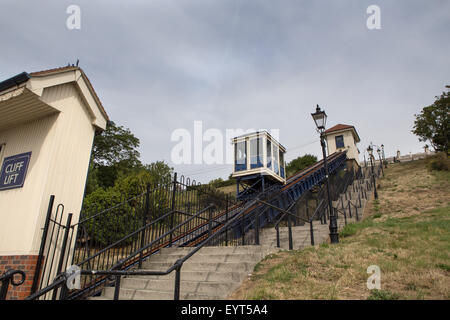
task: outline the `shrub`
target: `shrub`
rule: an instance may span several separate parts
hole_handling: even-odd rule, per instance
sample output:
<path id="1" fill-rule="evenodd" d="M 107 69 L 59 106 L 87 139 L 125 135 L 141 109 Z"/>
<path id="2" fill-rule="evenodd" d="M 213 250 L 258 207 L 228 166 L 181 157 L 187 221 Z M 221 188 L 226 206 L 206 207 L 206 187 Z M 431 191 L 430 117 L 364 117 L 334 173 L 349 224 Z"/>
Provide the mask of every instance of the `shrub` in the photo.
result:
<path id="1" fill-rule="evenodd" d="M 427 165 L 430 170 L 445 171 L 449 171 L 450 169 L 450 160 L 447 155 L 443 152 L 442 152 L 430 157 L 428 161 Z"/>
<path id="2" fill-rule="evenodd" d="M 139 209 L 131 206 L 129 202 L 124 202 L 120 193 L 112 188 L 106 190 L 99 188 L 86 197 L 85 201 L 86 205 L 89 209 L 83 212 L 83 219 L 89 219 L 83 225 L 90 241 L 92 246 L 106 246 L 124 237 L 136 229 L 135 225 L 142 213 Z"/>
<path id="3" fill-rule="evenodd" d="M 371 290 L 371 293 L 367 300 L 397 300 L 399 299 L 399 295 L 388 290 L 381 290 L 373 289 L 375 290 Z"/>
<path id="4" fill-rule="evenodd" d="M 171 193 L 166 188 L 153 185 L 153 177 L 148 170 L 143 170 L 117 179 L 113 187 L 105 189 L 99 188 L 85 197 L 83 205 L 82 219 L 89 219 L 84 223 L 85 231 L 88 235 L 88 239 L 96 246 L 106 246 L 121 239 L 136 230 L 143 225 L 143 216 L 145 209 L 146 193 L 146 185 L 150 183 L 149 208 L 151 217 L 146 217 L 152 219 L 156 218 L 167 212 L 170 205 Z M 130 238 L 122 243 L 124 246 L 130 243 L 134 240 Z"/>

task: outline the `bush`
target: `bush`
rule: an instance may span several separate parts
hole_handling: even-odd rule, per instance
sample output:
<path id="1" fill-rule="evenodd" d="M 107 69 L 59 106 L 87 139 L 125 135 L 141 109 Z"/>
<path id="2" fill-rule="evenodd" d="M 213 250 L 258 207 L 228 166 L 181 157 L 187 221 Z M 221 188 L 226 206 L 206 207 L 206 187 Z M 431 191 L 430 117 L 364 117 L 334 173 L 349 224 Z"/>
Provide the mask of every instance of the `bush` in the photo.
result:
<path id="1" fill-rule="evenodd" d="M 89 219 L 83 225 L 88 235 L 88 238 L 94 246 L 106 246 L 124 237 L 134 231 L 136 222 L 142 214 L 136 207 L 132 207 L 128 202 L 123 202 L 123 198 L 120 193 L 112 188 L 106 190 L 99 188 L 86 197 L 85 204 L 90 209 L 83 211 L 83 219 Z"/>
<path id="2" fill-rule="evenodd" d="M 428 161 L 427 165 L 430 170 L 443 171 L 449 171 L 450 169 L 450 160 L 447 155 L 443 152 L 442 152 L 430 157 Z"/>
<path id="3" fill-rule="evenodd" d="M 381 290 L 373 289 L 375 290 L 371 290 L 371 293 L 367 300 L 397 300 L 399 299 L 399 295 L 388 290 Z"/>
<path id="4" fill-rule="evenodd" d="M 136 230 L 143 225 L 143 216 L 145 209 L 146 193 L 146 185 L 150 183 L 149 205 L 150 215 L 149 219 L 154 219 L 167 212 L 170 204 L 171 192 L 167 192 L 167 188 L 155 186 L 154 177 L 148 170 L 143 170 L 117 179 L 114 186 L 106 189 L 102 188 L 98 188 L 84 198 L 83 206 L 82 219 L 89 219 L 83 224 L 88 235 L 88 239 L 93 242 L 96 246 L 105 246 L 121 239 Z M 123 245 L 129 244 L 133 240 L 131 238 L 123 242 Z"/>

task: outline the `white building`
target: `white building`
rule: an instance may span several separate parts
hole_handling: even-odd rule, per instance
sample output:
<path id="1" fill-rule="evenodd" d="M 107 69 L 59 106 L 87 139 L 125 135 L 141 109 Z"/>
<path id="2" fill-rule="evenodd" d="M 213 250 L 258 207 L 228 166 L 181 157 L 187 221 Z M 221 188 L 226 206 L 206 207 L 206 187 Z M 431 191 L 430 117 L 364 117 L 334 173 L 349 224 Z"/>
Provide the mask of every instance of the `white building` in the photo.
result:
<path id="1" fill-rule="evenodd" d="M 64 203 L 64 214 L 73 213 L 73 221 L 78 221 L 84 192 L 94 135 L 106 128 L 108 117 L 95 91 L 83 70 L 74 65 L 60 68 L 30 73 L 24 72 L 0 83 L 0 235 L 0 261 L 24 258 L 22 264 L 30 264 L 38 253 L 42 235 L 42 231 L 50 196 L 55 194 L 55 204 Z"/>
<path id="2" fill-rule="evenodd" d="M 357 145 L 360 141 L 360 138 L 354 126 L 342 124 L 338 124 L 330 128 L 324 132 L 326 139 L 327 151 L 329 155 L 337 151 L 342 151 L 347 150 L 347 158 L 355 160 L 356 164 L 359 164 L 359 151 Z"/>

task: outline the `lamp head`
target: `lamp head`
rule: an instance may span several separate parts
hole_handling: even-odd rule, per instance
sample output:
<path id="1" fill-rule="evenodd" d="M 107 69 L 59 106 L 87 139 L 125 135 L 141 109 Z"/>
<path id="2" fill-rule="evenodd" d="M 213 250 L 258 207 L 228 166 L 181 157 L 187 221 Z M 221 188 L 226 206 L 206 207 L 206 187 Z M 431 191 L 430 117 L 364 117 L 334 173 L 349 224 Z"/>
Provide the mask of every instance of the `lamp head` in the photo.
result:
<path id="1" fill-rule="evenodd" d="M 319 105 L 317 105 L 316 110 L 316 112 L 311 114 L 318 130 L 321 132 L 325 130 L 325 128 L 327 116 L 325 112 L 325 111 L 320 109 Z"/>

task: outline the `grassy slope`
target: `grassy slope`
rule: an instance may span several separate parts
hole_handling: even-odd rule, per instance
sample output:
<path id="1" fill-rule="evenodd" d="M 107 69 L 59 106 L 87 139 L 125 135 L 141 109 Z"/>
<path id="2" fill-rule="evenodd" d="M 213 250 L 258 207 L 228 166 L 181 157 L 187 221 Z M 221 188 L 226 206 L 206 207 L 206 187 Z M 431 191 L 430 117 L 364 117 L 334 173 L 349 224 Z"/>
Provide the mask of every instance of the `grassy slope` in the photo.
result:
<path id="1" fill-rule="evenodd" d="M 325 244 L 296 251 L 284 251 L 269 257 L 256 266 L 253 275 L 229 298 L 234 299 L 432 299 L 450 299 L 450 172 L 428 172 L 424 160 L 411 162 L 392 165 L 387 169 L 385 178 L 379 180 L 379 201 L 371 201 L 366 207 L 364 220 L 358 223 L 350 224 L 343 229 L 340 236 L 340 244 L 334 245 Z M 366 282 L 369 276 L 366 269 L 371 265 L 378 265 L 381 270 L 381 291 L 371 291 L 367 289 Z"/>

